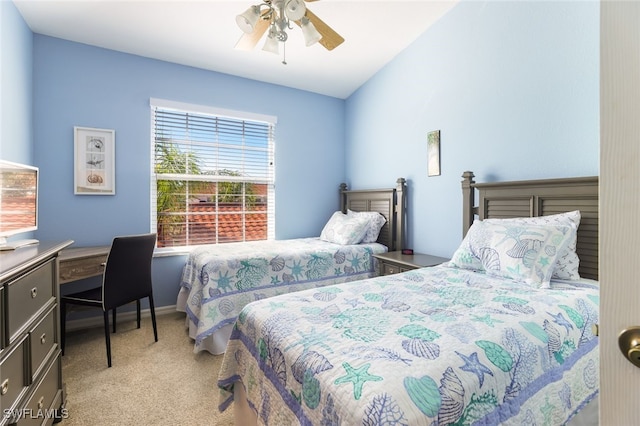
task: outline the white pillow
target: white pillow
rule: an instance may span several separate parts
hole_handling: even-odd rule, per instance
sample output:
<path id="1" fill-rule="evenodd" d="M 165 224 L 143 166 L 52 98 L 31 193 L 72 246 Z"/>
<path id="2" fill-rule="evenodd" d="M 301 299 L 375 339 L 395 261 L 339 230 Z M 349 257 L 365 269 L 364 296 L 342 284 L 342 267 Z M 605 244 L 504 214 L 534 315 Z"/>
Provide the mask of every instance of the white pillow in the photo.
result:
<path id="1" fill-rule="evenodd" d="M 505 223 L 525 225 L 558 225 L 573 226 L 577 231 L 581 218 L 580 210 L 576 210 L 570 212 L 552 215 L 533 217 L 512 218 L 504 219 L 486 219 L 485 222 L 494 223 Z M 573 235 L 566 248 L 562 252 L 555 263 L 552 278 L 571 280 L 580 280 L 579 270 L 579 259 L 576 252 L 577 240 L 577 232 Z"/>
<path id="2" fill-rule="evenodd" d="M 340 211 L 336 211 L 331 217 L 323 229 L 320 236 L 321 240 L 343 245 L 348 245 L 359 244 L 362 240 L 368 228 L 368 220 L 364 217 L 349 217 Z"/>
<path id="3" fill-rule="evenodd" d="M 504 222 L 476 221 L 469 230 L 464 240 L 449 262 L 449 266 L 467 269 L 484 270 L 489 275 L 499 276 L 509 278 L 542 288 L 549 288 L 554 266 L 559 256 L 569 243 L 576 231 L 575 227 L 563 225 L 528 225 Z"/>
<path id="4" fill-rule="evenodd" d="M 347 210 L 347 217 L 363 217 L 367 219 L 367 230 L 361 242 L 364 243 L 372 243 L 377 241 L 380 232 L 382 228 L 386 222 L 386 218 L 378 212 L 374 212 L 370 211 L 366 212 L 358 212 L 350 210 Z"/>

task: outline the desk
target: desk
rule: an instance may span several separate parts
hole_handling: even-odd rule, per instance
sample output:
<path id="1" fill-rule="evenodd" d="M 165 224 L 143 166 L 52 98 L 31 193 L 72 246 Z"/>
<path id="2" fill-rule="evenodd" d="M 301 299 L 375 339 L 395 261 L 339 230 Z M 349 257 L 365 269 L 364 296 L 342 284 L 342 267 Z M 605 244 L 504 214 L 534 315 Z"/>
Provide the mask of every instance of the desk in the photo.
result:
<path id="1" fill-rule="evenodd" d="M 98 246 L 96 247 L 86 247 L 68 248 L 60 251 L 59 260 L 59 284 L 62 284 L 87 278 L 102 275 L 104 269 L 103 265 L 106 261 L 110 246 Z"/>

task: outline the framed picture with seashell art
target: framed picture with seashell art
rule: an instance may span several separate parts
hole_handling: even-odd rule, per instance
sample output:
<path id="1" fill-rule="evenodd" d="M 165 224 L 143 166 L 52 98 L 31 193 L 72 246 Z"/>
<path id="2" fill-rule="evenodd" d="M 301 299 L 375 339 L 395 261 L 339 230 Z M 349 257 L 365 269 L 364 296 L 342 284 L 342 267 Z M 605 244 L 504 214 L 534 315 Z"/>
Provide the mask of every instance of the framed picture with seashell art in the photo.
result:
<path id="1" fill-rule="evenodd" d="M 79 195 L 115 195 L 115 130 L 81 127 L 75 126 L 74 131 L 74 194 Z"/>

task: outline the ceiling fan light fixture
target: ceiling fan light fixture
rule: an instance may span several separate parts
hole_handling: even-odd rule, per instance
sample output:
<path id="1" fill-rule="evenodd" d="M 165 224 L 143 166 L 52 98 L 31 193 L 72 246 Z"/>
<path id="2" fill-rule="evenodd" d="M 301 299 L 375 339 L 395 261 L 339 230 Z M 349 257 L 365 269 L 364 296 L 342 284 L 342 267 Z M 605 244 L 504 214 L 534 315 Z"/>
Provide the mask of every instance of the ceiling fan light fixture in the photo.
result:
<path id="1" fill-rule="evenodd" d="M 260 11 L 259 6 L 253 6 L 249 7 L 245 12 L 241 14 L 236 16 L 236 22 L 238 26 L 243 32 L 247 34 L 251 34 L 254 30 L 257 22 L 260 17 Z"/>
<path id="2" fill-rule="evenodd" d="M 305 16 L 301 20 L 301 28 L 305 41 L 306 46 L 310 46 L 314 44 L 320 40 L 322 36 L 317 30 L 311 21 Z"/>
<path id="3" fill-rule="evenodd" d="M 279 54 L 279 42 L 276 36 L 276 30 L 272 27 L 270 30 L 268 35 L 265 41 L 265 43 L 262 49 L 264 51 L 276 54 Z"/>
<path id="4" fill-rule="evenodd" d="M 285 13 L 288 19 L 294 21 L 299 20 L 303 18 L 306 12 L 306 7 L 304 4 L 303 0 L 288 0 L 285 5 Z"/>
<path id="5" fill-rule="evenodd" d="M 300 27 L 306 47 L 311 46 L 319 42 L 324 48 L 330 51 L 342 44 L 345 40 L 317 16 L 307 7 L 306 3 L 314 0 L 262 0 L 260 4 L 251 6 L 243 13 L 236 16 L 236 23 L 244 33 L 236 44 L 236 49 L 249 50 L 255 48 L 261 39 L 265 39 L 262 50 L 277 54 L 281 48 L 284 56 L 290 31 L 294 31 L 296 25 Z M 286 57 L 282 62 L 286 65 Z"/>

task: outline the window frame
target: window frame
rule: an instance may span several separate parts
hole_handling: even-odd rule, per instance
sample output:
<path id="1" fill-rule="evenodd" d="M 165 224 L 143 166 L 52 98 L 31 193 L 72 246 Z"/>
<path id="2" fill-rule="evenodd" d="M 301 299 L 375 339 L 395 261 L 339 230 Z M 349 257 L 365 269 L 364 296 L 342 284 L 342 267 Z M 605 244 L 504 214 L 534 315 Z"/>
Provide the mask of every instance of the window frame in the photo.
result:
<path id="1" fill-rule="evenodd" d="M 151 165 L 150 172 L 150 232 L 157 232 L 158 221 L 157 202 L 157 181 L 163 177 L 176 178 L 189 175 L 189 181 L 198 180 L 213 182 L 220 182 L 239 181 L 247 183 L 265 183 L 267 188 L 267 240 L 275 240 L 275 127 L 277 123 L 277 117 L 275 116 L 232 110 L 203 105 L 192 104 L 155 98 L 150 98 L 150 161 Z M 156 152 L 156 130 L 155 125 L 156 109 L 171 111 L 187 114 L 207 115 L 215 118 L 237 120 L 265 124 L 269 126 L 268 139 L 268 160 L 270 164 L 266 179 L 257 179 L 252 178 L 244 179 L 230 176 L 216 177 L 207 178 L 206 175 L 156 174 L 155 170 Z M 187 252 L 199 245 L 193 244 L 191 245 L 171 246 L 159 248 L 156 250 L 167 252 Z M 209 244 L 224 244 L 227 242 L 206 243 Z M 243 210 L 243 214 L 248 213 Z"/>

